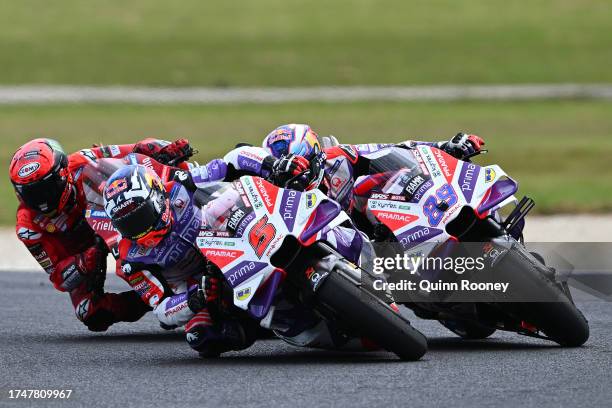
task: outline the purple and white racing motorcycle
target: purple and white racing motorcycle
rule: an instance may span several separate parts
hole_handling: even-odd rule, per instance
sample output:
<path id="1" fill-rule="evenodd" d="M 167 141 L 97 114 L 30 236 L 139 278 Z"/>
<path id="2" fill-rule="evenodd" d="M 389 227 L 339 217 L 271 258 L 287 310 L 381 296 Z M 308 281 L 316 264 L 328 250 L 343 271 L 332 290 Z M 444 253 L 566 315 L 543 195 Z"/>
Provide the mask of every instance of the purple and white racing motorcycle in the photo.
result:
<path id="1" fill-rule="evenodd" d="M 280 188 L 258 177 L 245 176 L 234 182 L 213 182 L 196 191 L 192 201 L 201 213 L 201 230 L 195 235 L 193 244 L 216 266 L 218 276 L 223 283 L 221 313 L 253 319 L 265 328 L 272 329 L 281 338 L 293 344 L 315 347 L 342 347 L 354 340 L 384 348 L 405 360 L 418 360 L 427 352 L 427 340 L 399 312 L 389 294 L 376 293 L 370 289 L 375 278 L 371 273 L 374 252 L 367 238 L 355 228 L 349 217 L 337 204 L 318 190 L 303 192 Z M 101 201 L 99 193 L 104 182 L 119 166 L 137 162 L 150 166 L 165 179 L 171 170 L 139 155 L 132 155 L 124 160 L 99 159 L 86 170 L 89 207 L 86 217 L 90 224 L 106 241 L 111 250 L 116 246 L 118 234 L 99 207 Z"/>

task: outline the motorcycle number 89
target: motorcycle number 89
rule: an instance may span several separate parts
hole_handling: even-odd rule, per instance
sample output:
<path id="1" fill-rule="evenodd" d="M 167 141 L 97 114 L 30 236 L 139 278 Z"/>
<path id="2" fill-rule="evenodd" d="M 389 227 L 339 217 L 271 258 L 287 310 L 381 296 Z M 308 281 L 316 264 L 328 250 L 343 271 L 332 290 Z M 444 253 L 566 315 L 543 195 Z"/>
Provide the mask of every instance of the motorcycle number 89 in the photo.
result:
<path id="1" fill-rule="evenodd" d="M 439 208 L 442 203 L 446 203 L 447 208 L 449 208 L 458 202 L 458 198 L 456 193 L 450 184 L 446 184 L 436 190 L 434 194 L 428 197 L 424 204 L 423 209 L 424 214 L 427 218 L 430 226 L 435 227 L 440 223 L 444 215 L 444 211 Z"/>

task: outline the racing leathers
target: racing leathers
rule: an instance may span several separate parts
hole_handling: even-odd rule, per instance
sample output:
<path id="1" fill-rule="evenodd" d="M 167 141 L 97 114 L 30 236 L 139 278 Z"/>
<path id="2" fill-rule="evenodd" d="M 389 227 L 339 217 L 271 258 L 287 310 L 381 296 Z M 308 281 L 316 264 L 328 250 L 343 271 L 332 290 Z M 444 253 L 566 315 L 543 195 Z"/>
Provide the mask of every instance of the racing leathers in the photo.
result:
<path id="1" fill-rule="evenodd" d="M 148 308 L 133 291 L 118 293 L 105 293 L 103 289 L 106 271 L 107 247 L 85 220 L 86 199 L 84 193 L 82 171 L 87 164 L 100 158 L 109 157 L 122 157 L 135 151 L 154 155 L 160 151 L 172 153 L 173 144 L 153 139 L 146 139 L 136 144 L 102 146 L 84 150 L 71 154 L 68 158 L 68 168 L 73 177 L 72 197 L 64 209 L 58 214 L 46 215 L 30 208 L 20 202 L 17 212 L 16 232 L 18 237 L 49 276 L 51 282 L 57 290 L 69 293 L 77 318 L 93 331 L 103 331 L 116 322 L 125 321 L 129 322 L 136 321 L 145 314 Z M 168 146 L 172 148 L 163 150 Z"/>
<path id="2" fill-rule="evenodd" d="M 251 345 L 255 338 L 243 324 L 236 320 L 218 320 L 207 306 L 206 302 L 199 302 L 195 308 L 192 300 L 194 292 L 198 291 L 198 284 L 211 265 L 196 245 L 202 227 L 215 228 L 226 219 L 227 211 L 239 197 L 220 197 L 202 206 L 197 204 L 194 196 L 196 186 L 187 172 L 177 171 L 174 175 L 174 180 L 165 184 L 170 204 L 172 224 L 170 230 L 157 246 L 151 248 L 139 245 L 134 241 L 125 238 L 119 242 L 119 261 L 122 276 L 152 310 L 164 328 L 184 327 L 188 344 L 203 356 L 215 356 L 225 351 L 242 349 Z"/>

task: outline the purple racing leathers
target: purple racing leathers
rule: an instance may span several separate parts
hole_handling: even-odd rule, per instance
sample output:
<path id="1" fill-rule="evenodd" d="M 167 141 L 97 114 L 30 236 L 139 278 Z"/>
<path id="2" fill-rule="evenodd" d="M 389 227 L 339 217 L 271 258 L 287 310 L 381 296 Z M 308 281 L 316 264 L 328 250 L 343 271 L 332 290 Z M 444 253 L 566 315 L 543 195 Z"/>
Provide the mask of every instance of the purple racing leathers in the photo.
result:
<path id="1" fill-rule="evenodd" d="M 179 183 L 169 183 L 169 195 L 173 221 L 171 230 L 158 246 L 151 248 L 143 247 L 130 240 L 122 240 L 119 247 L 122 270 L 129 284 L 153 310 L 160 322 L 166 326 L 184 326 L 195 314 L 187 307 L 187 291 L 190 286 L 196 284 L 206 267 L 206 260 L 195 244 L 202 222 L 202 211 L 193 204 L 193 194 Z"/>

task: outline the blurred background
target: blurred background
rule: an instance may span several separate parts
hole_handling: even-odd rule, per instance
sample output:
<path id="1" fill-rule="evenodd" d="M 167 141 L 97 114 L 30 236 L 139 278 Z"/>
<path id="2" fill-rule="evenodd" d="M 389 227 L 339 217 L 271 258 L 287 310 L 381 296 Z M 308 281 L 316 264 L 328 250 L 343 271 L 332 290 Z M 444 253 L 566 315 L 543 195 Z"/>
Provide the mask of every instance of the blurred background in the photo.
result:
<path id="1" fill-rule="evenodd" d="M 612 3 L 608 0 L 536 0 L 528 1 L 474 0 L 300 0 L 207 1 L 115 0 L 92 2 L 75 0 L 10 0 L 0 3 L 0 87 L 64 85 L 236 88 L 339 86 L 396 86 L 518 84 L 612 84 Z M 345 143 L 402 141 L 406 139 L 445 140 L 462 130 L 484 136 L 490 153 L 477 159 L 477 163 L 497 163 L 520 182 L 520 193 L 534 197 L 539 213 L 574 212 L 603 212 L 612 210 L 612 100 L 567 97 L 554 99 L 479 101 L 439 101 L 389 102 L 375 101 L 203 104 L 56 103 L 42 104 L 0 104 L 0 157 L 6 168 L 13 152 L 29 139 L 42 136 L 58 139 L 69 152 L 95 144 L 128 143 L 148 136 L 172 140 L 185 137 L 199 150 L 198 162 L 221 156 L 239 142 L 258 143 L 275 126 L 289 122 L 309 123 L 320 135 L 333 134 Z M 0 224 L 12 224 L 17 204 L 6 172 L 0 183 Z"/>

